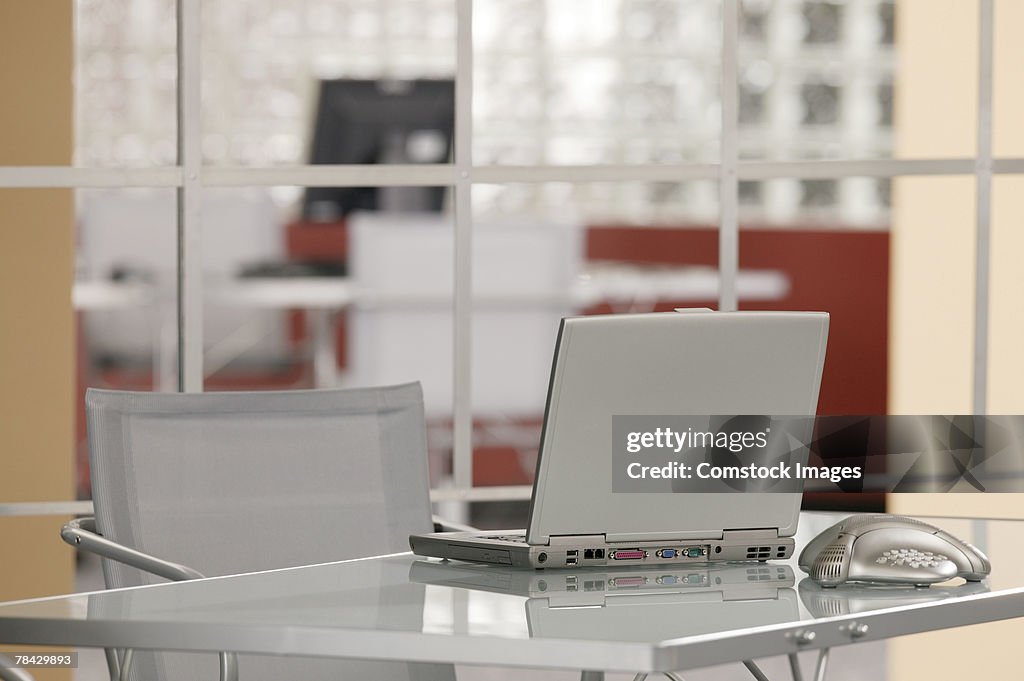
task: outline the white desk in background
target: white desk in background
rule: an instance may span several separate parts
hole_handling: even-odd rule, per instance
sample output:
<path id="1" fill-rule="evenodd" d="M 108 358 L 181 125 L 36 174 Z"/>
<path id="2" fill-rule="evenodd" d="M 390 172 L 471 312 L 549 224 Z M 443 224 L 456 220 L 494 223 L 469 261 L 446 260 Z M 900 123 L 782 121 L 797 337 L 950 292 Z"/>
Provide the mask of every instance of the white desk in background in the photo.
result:
<path id="1" fill-rule="evenodd" d="M 375 307 L 424 306 L 430 308 L 451 307 L 451 295 L 380 294 L 366 288 L 360 289 L 349 278 L 339 277 L 224 278 L 206 283 L 208 303 L 223 307 L 274 310 L 299 309 L 307 312 L 316 387 L 337 386 L 333 314 L 352 306 Z M 706 302 L 717 298 L 719 279 L 716 269 L 701 267 L 649 267 L 619 264 L 592 264 L 584 268 L 564 295 L 491 295 L 474 297 L 474 305 L 491 310 L 541 304 L 561 305 L 578 310 L 604 303 L 617 312 L 649 312 L 659 301 Z M 104 280 L 75 282 L 72 301 L 77 311 L 147 311 L 158 387 L 174 390 L 176 339 L 173 289 L 139 281 L 117 282 Z M 791 288 L 785 273 L 772 270 L 741 270 L 736 281 L 740 301 L 769 301 L 783 299 Z M 250 342 L 242 332 L 239 339 L 212 349 L 213 358 L 207 357 L 207 373 L 223 365 Z"/>
<path id="2" fill-rule="evenodd" d="M 209 297 L 212 302 L 223 306 L 274 309 L 300 309 L 306 311 L 306 322 L 311 340 L 314 386 L 324 388 L 337 385 L 337 358 L 335 349 L 334 318 L 335 313 L 348 307 L 356 298 L 350 279 L 342 277 L 307 277 L 283 278 L 239 278 L 222 283 L 211 290 Z"/>
<path id="3" fill-rule="evenodd" d="M 608 568 L 539 571 L 422 561 L 404 554 L 243 575 L 0 604 L 0 644 L 61 645 L 423 661 L 475 665 L 653 673 L 682 671 L 717 664 L 811 651 L 917 633 L 1024 616 L 1024 574 L 1013 559 L 1024 536 L 1024 521 L 944 518 L 934 521 L 987 552 L 994 569 L 986 582 L 961 587 L 821 589 L 806 580 L 793 561 L 718 565 L 684 564 L 652 570 Z M 803 513 L 797 538 L 798 548 L 843 516 L 835 513 Z M 951 648 L 935 655 L 963 655 L 963 649 Z"/>
<path id="4" fill-rule="evenodd" d="M 105 279 L 74 282 L 72 290 L 72 305 L 76 311 L 84 313 L 95 312 L 112 313 L 123 312 L 141 316 L 147 332 L 146 342 L 149 346 L 154 386 L 155 390 L 166 392 L 177 390 L 177 338 L 176 315 L 173 289 L 142 280 L 113 281 Z"/>

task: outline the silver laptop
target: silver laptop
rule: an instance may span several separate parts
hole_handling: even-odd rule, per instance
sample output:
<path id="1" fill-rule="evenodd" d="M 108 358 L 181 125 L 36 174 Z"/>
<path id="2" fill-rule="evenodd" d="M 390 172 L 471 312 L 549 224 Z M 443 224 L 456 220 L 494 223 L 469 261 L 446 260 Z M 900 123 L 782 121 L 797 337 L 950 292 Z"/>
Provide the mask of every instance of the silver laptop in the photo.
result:
<path id="1" fill-rule="evenodd" d="M 522 531 L 438 533 L 410 536 L 410 545 L 417 555 L 535 568 L 555 568 L 747 560 L 784 559 L 792 555 L 801 499 L 800 493 L 613 493 L 611 456 L 613 415 L 814 415 L 827 342 L 828 314 L 807 312 L 714 312 L 701 309 L 661 313 L 573 317 L 562 320 L 556 344 L 527 529 Z"/>

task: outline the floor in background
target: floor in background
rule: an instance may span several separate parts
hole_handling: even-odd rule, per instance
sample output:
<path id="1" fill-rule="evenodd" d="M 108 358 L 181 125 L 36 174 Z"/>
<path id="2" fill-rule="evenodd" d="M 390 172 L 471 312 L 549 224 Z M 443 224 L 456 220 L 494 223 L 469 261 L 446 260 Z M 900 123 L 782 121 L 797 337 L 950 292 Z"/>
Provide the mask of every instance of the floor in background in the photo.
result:
<path id="1" fill-rule="evenodd" d="M 887 677 L 886 642 L 873 642 L 832 649 L 826 676 L 827 681 L 862 681 L 866 679 L 885 681 Z M 563 681 L 579 681 L 580 673 L 545 670 L 512 670 L 505 668 L 490 668 L 457 666 L 457 681 Z M 755 677 L 740 663 L 736 663 L 682 672 L 677 675 L 686 681 L 752 681 Z M 756 659 L 758 665 L 770 681 L 788 681 L 792 679 L 787 657 Z M 817 653 L 811 652 L 800 655 L 804 679 L 813 679 Z M 604 681 L 633 681 L 634 674 L 607 673 Z M 668 681 L 668 677 L 658 674 L 651 674 L 646 681 Z"/>
<path id="2" fill-rule="evenodd" d="M 886 646 L 884 642 L 873 642 L 837 648 L 832 651 L 827 677 L 828 681 L 850 681 L 868 679 L 883 681 L 887 678 Z M 456 681 L 576 681 L 580 674 L 573 672 L 458 666 Z M 74 675 L 74 681 L 110 681 L 102 649 L 79 649 L 79 666 Z M 686 681 L 748 681 L 754 678 L 740 663 L 685 672 L 680 675 Z M 95 556 L 85 555 L 80 558 L 76 575 L 76 592 L 102 590 L 103 580 L 99 561 Z M 771 681 L 791 679 L 788 662 L 785 657 L 756 660 Z M 803 653 L 801 661 L 805 679 L 812 679 L 817 653 Z M 606 681 L 632 681 L 634 675 L 622 674 L 606 674 Z M 651 674 L 648 681 L 667 681 L 666 677 Z"/>

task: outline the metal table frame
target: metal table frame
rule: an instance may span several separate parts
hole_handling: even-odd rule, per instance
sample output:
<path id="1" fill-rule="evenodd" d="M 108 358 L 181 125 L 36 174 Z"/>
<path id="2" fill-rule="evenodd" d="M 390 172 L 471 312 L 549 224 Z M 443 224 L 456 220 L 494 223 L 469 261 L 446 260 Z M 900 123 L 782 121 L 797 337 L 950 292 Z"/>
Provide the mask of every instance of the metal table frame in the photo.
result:
<path id="1" fill-rule="evenodd" d="M 179 622 L 155 619 L 76 619 L 68 615 L 82 594 L 0 604 L 0 641 L 10 644 L 55 645 L 266 654 L 435 662 L 476 665 L 584 670 L 582 681 L 598 681 L 605 671 L 636 673 L 639 681 L 647 674 L 665 674 L 730 662 L 742 662 L 758 681 L 767 678 L 752 660 L 787 654 L 795 681 L 802 681 L 797 652 L 820 650 L 813 678 L 820 681 L 825 675 L 829 649 L 844 645 L 1024 616 L 1024 585 L 1008 588 L 856 613 L 809 619 L 803 616 L 790 621 L 660 641 L 574 640 L 525 636 L 473 635 L 469 633 L 428 633 L 413 630 L 348 628 L 324 626 L 321 622 L 211 621 L 185 613 Z M 234 587 L 238 580 L 269 575 L 276 580 L 305 580 L 304 571 L 374 561 L 400 569 L 414 559 L 407 553 L 320 566 L 296 567 L 264 573 L 223 577 L 120 590 L 125 593 L 147 589 L 195 589 L 222 580 Z M 454 605 L 468 589 L 453 589 Z M 364 564 L 350 569 L 378 568 Z M 29 608 L 30 614 L 19 613 L 19 608 Z"/>

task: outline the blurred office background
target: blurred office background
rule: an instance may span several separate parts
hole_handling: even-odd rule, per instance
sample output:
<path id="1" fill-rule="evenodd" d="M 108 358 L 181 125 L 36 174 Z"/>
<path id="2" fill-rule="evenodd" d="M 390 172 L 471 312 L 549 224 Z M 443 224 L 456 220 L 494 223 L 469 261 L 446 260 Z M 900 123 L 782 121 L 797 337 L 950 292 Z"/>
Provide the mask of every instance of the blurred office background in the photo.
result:
<path id="1" fill-rule="evenodd" d="M 470 482 L 480 503 L 442 507 L 486 526 L 523 525 L 557 321 L 563 315 L 718 306 L 718 224 L 735 209 L 739 220 L 738 308 L 827 310 L 833 318 L 820 413 L 992 413 L 1022 413 L 1024 331 L 1016 302 L 1024 291 L 1020 221 L 1024 99 L 1015 86 L 1024 51 L 1012 32 L 1024 9 L 1012 0 L 995 0 L 991 156 L 1008 160 L 992 181 L 986 334 L 976 324 L 976 160 L 990 156 L 979 130 L 979 0 L 742 0 L 738 6 L 735 127 L 722 125 L 723 7 L 722 0 L 473 0 L 471 165 L 472 276 L 469 449 L 458 451 L 453 405 L 453 303 L 456 230 L 452 187 L 306 188 L 286 171 L 316 163 L 398 164 L 422 186 L 430 165 L 448 163 L 456 125 L 452 84 L 459 69 L 457 0 L 203 0 L 201 7 L 199 142 L 202 159 L 202 388 L 208 390 L 311 388 L 422 380 L 427 400 L 432 485 L 441 491 Z M 176 391 L 180 357 L 176 310 L 178 142 L 176 12 L 174 0 L 48 0 L 29 7 L 0 9 L 0 83 L 8 92 L 0 120 L 1 166 L 68 166 L 76 170 L 58 183 L 1 184 L 0 365 L 8 382 L 0 504 L 90 499 L 82 399 L 86 387 Z M 56 537 L 64 518 L 23 509 L 0 517 L 0 525 L 46 557 L 51 575 L 4 565 L 3 600 L 71 590 L 72 556 Z M 1024 516 L 1015 494 L 950 500 L 917 495 L 861 502 L 904 512 Z M 904 665 L 943 634 L 892 643 L 875 665 L 899 679 Z M 736 195 L 723 201 L 718 168 L 731 144 L 744 167 Z M 979 638 L 1020 634 L 1020 624 L 979 627 Z M 936 678 L 952 678 L 963 671 L 947 658 Z M 983 338 L 988 357 L 978 361 L 976 339 Z"/>
<path id="2" fill-rule="evenodd" d="M 438 418 L 436 472 L 444 473 L 444 417 L 451 414 L 451 268 L 453 245 L 450 190 L 433 213 L 388 210 L 379 199 L 372 218 L 359 214 L 360 198 L 293 186 L 207 188 L 203 202 L 203 260 L 208 300 L 204 334 L 205 389 L 340 385 L 418 378 L 424 381 L 431 413 Z M 554 331 L 561 314 L 716 305 L 718 181 L 681 175 L 679 181 L 539 181 L 484 183 L 473 185 L 475 331 L 473 395 L 480 449 L 511 449 L 482 453 L 475 471 L 479 483 L 529 483 Z M 721 2 L 604 2 L 483 0 L 473 3 L 473 163 L 478 166 L 650 166 L 717 163 L 721 138 Z M 202 162 L 216 168 L 284 167 L 321 162 L 445 162 L 452 116 L 431 119 L 432 102 L 398 91 L 411 80 L 450 81 L 456 76 L 456 1 L 417 2 L 212 2 L 202 3 Z M 742 181 L 738 198 L 745 234 L 741 306 L 831 310 L 836 336 L 859 352 L 834 351 L 836 380 L 826 396 L 833 411 L 880 412 L 886 408 L 887 231 L 893 195 L 889 178 L 776 178 Z M 754 160 L 861 159 L 893 157 L 894 6 L 890 0 L 849 2 L 742 2 L 739 53 L 739 157 Z M 172 390 L 176 380 L 173 302 L 175 191 L 83 188 L 77 192 L 76 281 L 80 295 L 82 384 Z M 173 1 L 128 3 L 93 0 L 75 4 L 75 165 L 93 168 L 174 166 L 177 156 L 175 9 Z M 342 296 L 333 308 L 276 303 L 254 284 L 276 276 L 295 289 L 294 303 L 315 295 L 311 279 L 343 275 L 360 291 L 351 303 Z M 404 113 L 383 133 L 361 111 L 376 94 L 352 87 L 352 80 L 376 81 Z M 441 131 L 425 159 L 416 158 L 417 129 Z M 338 149 L 387 134 L 398 136 L 387 149 Z M 115 297 L 131 288 L 147 302 L 133 305 Z M 416 354 L 405 342 L 410 332 L 427 335 Z M 321 93 L 346 100 L 344 105 L 320 106 Z"/>

